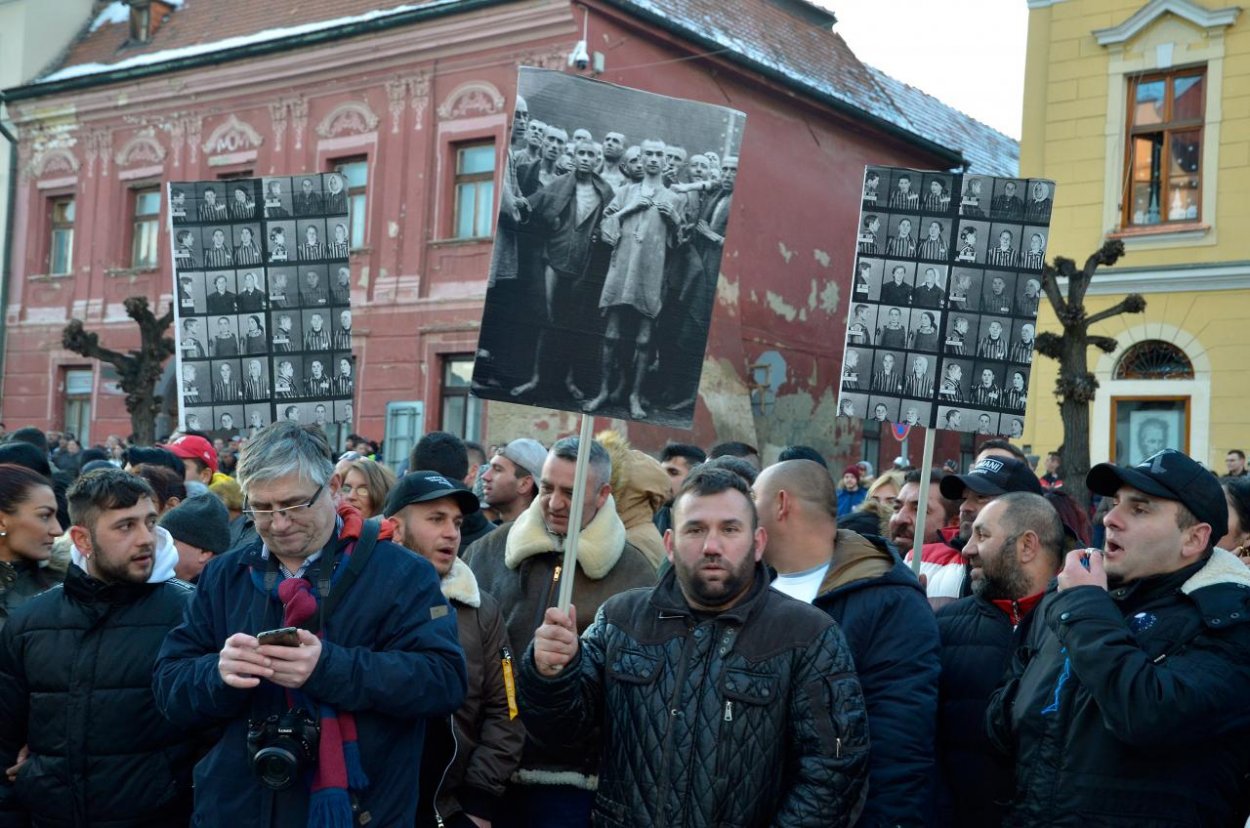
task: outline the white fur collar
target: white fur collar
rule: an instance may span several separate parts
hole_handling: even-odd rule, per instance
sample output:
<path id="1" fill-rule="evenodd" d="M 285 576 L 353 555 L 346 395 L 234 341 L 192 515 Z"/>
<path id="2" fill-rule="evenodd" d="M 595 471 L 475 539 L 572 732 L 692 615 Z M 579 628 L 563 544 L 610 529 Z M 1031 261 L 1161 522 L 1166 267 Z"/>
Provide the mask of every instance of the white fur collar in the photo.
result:
<path id="1" fill-rule="evenodd" d="M 1205 587 L 1223 583 L 1236 583 L 1250 586 L 1250 569 L 1238 557 L 1227 551 L 1217 547 L 1205 565 L 1185 582 L 1181 588 L 1183 593 L 1190 594 Z"/>
<path id="2" fill-rule="evenodd" d="M 449 573 L 440 580 L 441 591 L 446 599 L 455 601 L 474 608 L 480 607 L 481 601 L 481 596 L 477 580 L 469 566 L 461 558 L 456 558 Z"/>
<path id="3" fill-rule="evenodd" d="M 585 574 L 593 580 L 600 580 L 609 574 L 622 553 L 626 539 L 626 531 L 617 513 L 613 499 L 610 495 L 596 515 L 580 534 L 577 560 Z M 536 498 L 511 527 L 506 542 L 504 562 L 509 569 L 517 569 L 523 560 L 538 554 L 563 550 L 564 538 L 548 532 L 543 518 L 540 501 Z"/>

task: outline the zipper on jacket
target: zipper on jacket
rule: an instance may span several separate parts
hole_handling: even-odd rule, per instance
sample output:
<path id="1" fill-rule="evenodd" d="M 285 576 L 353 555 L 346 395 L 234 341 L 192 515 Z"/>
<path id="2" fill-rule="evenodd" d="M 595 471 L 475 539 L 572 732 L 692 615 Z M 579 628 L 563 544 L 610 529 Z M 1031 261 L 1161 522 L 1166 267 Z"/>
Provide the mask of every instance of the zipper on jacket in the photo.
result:
<path id="1" fill-rule="evenodd" d="M 552 598 L 557 589 L 562 569 L 561 565 L 558 564 L 554 566 L 552 577 L 547 590 L 545 601 L 540 603 L 537 609 L 537 616 L 534 626 L 535 630 L 544 623 L 546 609 L 552 606 Z"/>
<path id="2" fill-rule="evenodd" d="M 450 727 L 453 749 L 451 757 L 444 768 L 438 784 L 435 789 L 431 803 L 438 828 L 444 828 L 445 823 L 438 809 L 437 800 L 449 771 L 454 764 L 459 750 L 454 718 L 447 716 L 448 722 Z"/>
<path id="3" fill-rule="evenodd" d="M 518 709 L 516 700 L 515 681 L 513 670 L 513 659 L 509 648 L 505 645 L 501 650 L 501 666 L 510 721 L 518 717 Z"/>
<path id="4" fill-rule="evenodd" d="M 733 722 L 733 704 L 732 700 L 727 700 L 725 704 L 724 715 L 723 720 L 726 722 Z"/>
<path id="5" fill-rule="evenodd" d="M 835 737 L 835 758 L 841 759 L 842 755 L 842 737 Z"/>

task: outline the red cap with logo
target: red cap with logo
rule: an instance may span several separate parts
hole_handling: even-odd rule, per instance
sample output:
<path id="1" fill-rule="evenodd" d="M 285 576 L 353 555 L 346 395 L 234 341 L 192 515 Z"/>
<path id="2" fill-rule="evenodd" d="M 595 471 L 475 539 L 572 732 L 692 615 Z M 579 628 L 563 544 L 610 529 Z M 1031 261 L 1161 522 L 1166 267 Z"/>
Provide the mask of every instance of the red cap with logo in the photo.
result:
<path id="1" fill-rule="evenodd" d="M 202 437 L 194 435 L 186 435 L 168 444 L 167 448 L 176 456 L 186 459 L 195 459 L 201 461 L 215 473 L 218 471 L 218 460 L 215 450 L 209 441 Z"/>

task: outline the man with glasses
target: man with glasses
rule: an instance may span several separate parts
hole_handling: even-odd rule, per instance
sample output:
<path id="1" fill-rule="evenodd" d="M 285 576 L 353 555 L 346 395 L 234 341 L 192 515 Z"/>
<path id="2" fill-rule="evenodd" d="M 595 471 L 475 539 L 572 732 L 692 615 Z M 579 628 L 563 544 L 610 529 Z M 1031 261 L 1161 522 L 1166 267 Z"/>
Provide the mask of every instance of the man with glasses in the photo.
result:
<path id="1" fill-rule="evenodd" d="M 340 484 L 325 437 L 319 429 L 283 421 L 264 428 L 242 448 L 236 473 L 259 538 L 211 561 L 204 570 L 184 622 L 167 637 L 153 675 L 157 707 L 174 723 L 218 725 L 223 735 L 202 762 L 197 778 L 195 823 L 206 825 L 306 825 L 313 810 L 320 824 L 356 824 L 367 820 L 379 825 L 414 825 L 419 769 L 428 720 L 453 714 L 465 698 L 467 678 L 454 615 L 440 591 L 438 575 L 427 561 L 390 542 L 390 527 L 383 527 L 376 545 L 356 542 L 369 528 L 351 507 L 336 515 L 335 496 Z M 299 751 L 285 781 L 276 777 L 274 763 L 254 762 L 255 748 L 273 745 L 272 737 L 280 723 L 294 724 L 296 735 L 318 733 L 320 745 Z M 291 644 L 261 643 L 258 633 L 285 627 L 299 627 Z"/>

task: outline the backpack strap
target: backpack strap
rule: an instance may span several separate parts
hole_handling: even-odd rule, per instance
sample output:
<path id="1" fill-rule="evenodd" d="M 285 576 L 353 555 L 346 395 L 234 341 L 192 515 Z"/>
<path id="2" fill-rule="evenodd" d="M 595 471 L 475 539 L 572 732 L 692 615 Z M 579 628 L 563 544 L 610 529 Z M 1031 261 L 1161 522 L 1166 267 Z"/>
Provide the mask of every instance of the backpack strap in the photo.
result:
<path id="1" fill-rule="evenodd" d="M 316 634 L 341 601 L 346 593 L 356 581 L 370 558 L 378 540 L 380 529 L 380 519 L 368 519 L 363 524 L 360 536 L 357 540 L 353 551 L 348 560 L 347 569 L 329 591 L 328 595 L 322 602 L 321 611 L 310 620 L 309 631 Z"/>

